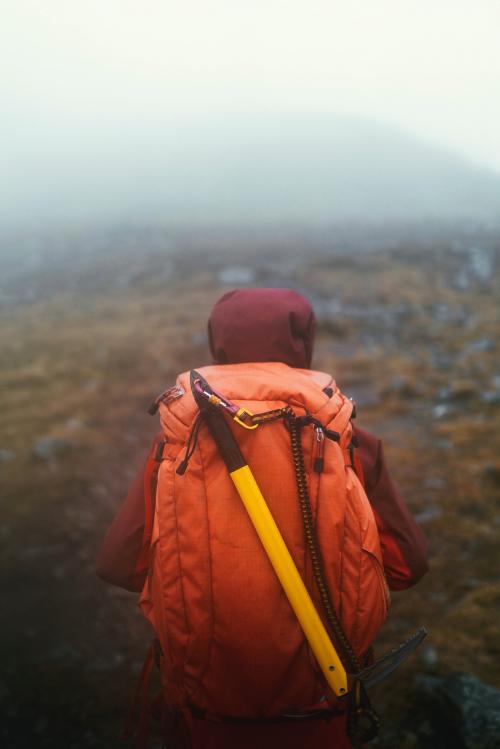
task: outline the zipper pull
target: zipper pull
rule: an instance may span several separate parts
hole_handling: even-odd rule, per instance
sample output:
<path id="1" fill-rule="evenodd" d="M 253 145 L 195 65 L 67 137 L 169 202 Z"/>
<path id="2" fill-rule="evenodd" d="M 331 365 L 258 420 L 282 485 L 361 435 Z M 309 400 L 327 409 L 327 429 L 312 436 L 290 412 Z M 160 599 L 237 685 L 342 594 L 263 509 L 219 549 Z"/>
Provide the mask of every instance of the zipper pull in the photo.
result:
<path id="1" fill-rule="evenodd" d="M 322 428 L 318 426 L 315 427 L 316 449 L 316 454 L 313 465 L 315 473 L 322 473 L 324 466 L 324 443 L 325 437 L 324 432 Z"/>

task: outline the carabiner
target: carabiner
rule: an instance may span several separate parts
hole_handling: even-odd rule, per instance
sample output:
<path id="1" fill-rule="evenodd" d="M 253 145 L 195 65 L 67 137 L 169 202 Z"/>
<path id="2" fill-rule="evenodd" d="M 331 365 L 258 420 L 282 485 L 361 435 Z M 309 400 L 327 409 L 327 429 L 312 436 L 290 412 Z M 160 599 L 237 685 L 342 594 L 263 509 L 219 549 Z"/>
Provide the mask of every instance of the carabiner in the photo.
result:
<path id="1" fill-rule="evenodd" d="M 255 429 L 260 425 L 257 423 L 253 423 L 253 414 L 247 409 L 240 407 L 236 413 L 233 418 L 236 422 L 245 428 L 251 430 Z M 250 424 L 246 423 L 245 422 L 242 417 L 249 417 Z"/>

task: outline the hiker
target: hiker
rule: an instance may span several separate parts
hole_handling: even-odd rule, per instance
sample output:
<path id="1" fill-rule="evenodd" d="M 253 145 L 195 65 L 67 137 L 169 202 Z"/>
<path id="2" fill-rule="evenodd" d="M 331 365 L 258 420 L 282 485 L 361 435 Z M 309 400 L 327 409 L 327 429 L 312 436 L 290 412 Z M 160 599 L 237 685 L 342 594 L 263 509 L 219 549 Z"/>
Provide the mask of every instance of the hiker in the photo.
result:
<path id="1" fill-rule="evenodd" d="M 202 419 L 199 423 L 182 425 L 185 432 L 182 444 L 176 445 L 176 436 L 166 440 L 164 431 L 157 435 L 147 460 L 133 482 L 122 506 L 106 534 L 98 559 L 97 572 L 104 580 L 131 591 L 142 592 L 141 607 L 155 627 L 159 628 L 158 596 L 168 595 L 173 603 L 168 612 L 174 640 L 183 628 L 182 599 L 184 588 L 180 591 L 178 576 L 186 575 L 185 587 L 195 606 L 199 606 L 196 638 L 204 640 L 204 629 L 210 627 L 208 608 L 218 606 L 217 596 L 213 601 L 204 598 L 212 580 L 206 566 L 228 564 L 223 576 L 230 578 L 235 568 L 245 575 L 255 575 L 255 591 L 238 588 L 238 579 L 234 584 L 241 597 L 253 593 L 264 597 L 247 608 L 235 596 L 227 609 L 231 618 L 232 605 L 240 618 L 232 638 L 238 638 L 238 627 L 258 626 L 259 605 L 263 621 L 280 622 L 280 627 L 294 628 L 296 663 L 288 663 L 288 675 L 282 686 L 290 691 L 290 682 L 310 679 L 311 657 L 303 647 L 303 637 L 281 590 L 268 570 L 267 561 L 244 512 L 227 488 L 228 480 L 221 470 L 223 463 L 209 434 L 203 435 Z M 310 303 L 298 292 L 288 289 L 245 289 L 227 293 L 216 303 L 208 322 L 210 349 L 215 366 L 201 369 L 210 386 L 216 379 L 217 395 L 225 388 L 229 394 L 239 379 L 260 392 L 258 400 L 268 402 L 281 400 L 272 394 L 290 387 L 291 399 L 295 399 L 294 388 L 324 402 L 324 410 L 333 415 L 333 425 L 339 422 L 334 401 L 351 417 L 341 427 L 351 435 L 344 451 L 348 475 L 357 474 L 352 480 L 364 526 L 371 524 L 375 529 L 366 545 L 366 567 L 362 573 L 377 591 L 368 590 L 367 597 L 377 608 L 363 615 L 363 602 L 353 602 L 350 591 L 330 591 L 340 609 L 365 665 L 370 662 L 370 643 L 387 613 L 388 603 L 387 585 L 393 591 L 403 590 L 416 583 L 427 571 L 426 540 L 389 475 L 380 439 L 352 424 L 353 406 L 338 390 L 330 376 L 311 370 L 316 321 Z M 217 716 L 192 704 L 183 713 L 193 749 L 236 747 L 336 747 L 344 749 L 351 746 L 347 736 L 345 711 L 328 710 L 328 704 L 320 702 L 304 716 L 290 717 L 268 716 L 264 719 L 236 720 L 246 709 L 245 699 L 254 706 L 249 711 L 264 715 L 268 706 L 259 704 L 254 688 L 245 696 L 238 695 L 237 668 L 246 669 L 239 652 L 231 652 L 228 662 L 233 664 L 226 680 L 234 685 L 227 687 L 224 671 L 219 668 L 219 682 L 209 688 L 225 693 L 221 700 L 236 709 Z M 274 468 L 273 448 L 279 435 L 280 444 L 289 444 L 289 438 L 282 425 L 261 423 L 260 440 L 266 440 L 267 449 L 256 454 L 257 436 L 240 421 L 241 430 L 232 429 L 246 455 L 253 455 L 248 465 L 253 466 L 266 499 L 273 499 L 273 510 L 279 526 L 285 526 L 294 513 L 297 502 L 297 489 L 288 485 L 291 459 L 283 446 L 280 470 Z M 193 516 L 179 520 L 186 523 L 181 542 L 187 563 L 158 594 L 156 575 L 151 569 L 150 547 L 156 542 L 162 544 L 161 564 L 174 565 L 165 556 L 179 554 L 173 531 L 171 539 L 164 529 L 170 520 L 156 517 L 154 504 L 159 467 L 165 459 L 173 462 L 172 482 L 192 487 L 191 493 L 200 492 L 197 486 L 203 486 L 203 492 L 192 499 Z M 328 465 L 328 456 L 333 454 L 334 446 L 328 441 L 343 437 L 313 418 L 309 426 L 314 441 L 311 449 L 304 429 L 303 448 L 314 461 L 314 471 L 310 475 L 310 484 L 316 481 L 315 513 L 327 577 L 338 564 L 338 551 L 330 558 L 327 530 L 329 506 L 321 494 L 321 482 L 335 491 L 335 477 Z M 211 451 L 207 471 L 214 469 L 210 485 L 221 482 L 216 497 L 228 496 L 233 515 L 213 516 L 212 537 L 206 524 L 207 500 L 217 502 L 203 485 L 204 475 L 197 456 L 197 441 L 203 441 L 198 450 Z M 182 408 L 194 408 L 193 401 L 188 399 L 189 379 L 185 379 L 167 392 L 156 404 L 171 410 L 163 424 L 174 425 L 186 415 Z M 289 537 L 295 546 L 295 563 L 303 565 L 306 579 L 312 574 L 307 561 L 303 562 L 305 551 L 301 526 L 297 524 L 295 535 L 289 530 Z M 258 692 L 276 695 L 279 705 L 279 689 L 270 689 L 274 674 L 264 671 Z M 177 701 L 175 682 L 178 667 L 174 664 L 172 673 L 163 680 L 170 682 L 167 691 L 173 702 Z M 359 573 L 352 569 L 352 557 L 345 551 L 344 580 Z M 225 619 L 216 637 L 223 640 L 232 625 Z M 274 640 L 274 647 L 280 650 L 282 641 L 287 644 L 288 633 L 281 632 L 280 638 Z M 162 487 L 158 501 L 166 506 L 169 489 Z M 190 512 L 187 501 L 176 500 L 179 511 Z M 192 636 L 191 661 L 196 661 L 195 647 L 202 648 Z M 232 585 L 233 581 L 219 578 L 219 589 Z M 253 570 L 244 568 L 247 553 L 253 560 Z M 274 596 L 272 611 L 268 613 L 266 596 Z M 350 621 L 349 607 L 356 609 L 356 625 Z M 224 662 L 224 642 L 221 642 L 220 664 Z M 239 412 L 241 421 L 252 419 L 244 412 Z M 165 662 L 165 639 L 159 660 Z M 264 627 L 255 638 L 261 640 L 267 631 Z M 284 665 L 276 656 L 276 671 Z M 212 550 L 203 557 L 204 544 Z M 217 549 L 218 559 L 207 558 Z M 253 632 L 247 632 L 249 642 L 253 639 Z M 316 684 L 323 683 L 316 674 Z M 368 511 L 363 503 L 369 500 Z M 221 609 L 229 604 L 220 602 Z M 274 478 L 275 469 L 280 479 Z M 194 422 L 195 410 L 190 418 Z"/>

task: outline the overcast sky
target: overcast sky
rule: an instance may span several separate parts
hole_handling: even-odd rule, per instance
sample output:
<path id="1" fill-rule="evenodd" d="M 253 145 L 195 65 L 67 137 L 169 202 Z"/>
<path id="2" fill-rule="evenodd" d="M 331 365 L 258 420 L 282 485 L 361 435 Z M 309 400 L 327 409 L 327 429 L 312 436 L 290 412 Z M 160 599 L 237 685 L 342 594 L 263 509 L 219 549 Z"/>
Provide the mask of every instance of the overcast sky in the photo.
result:
<path id="1" fill-rule="evenodd" d="M 94 138 L 104 143 L 122 128 L 139 133 L 164 127 L 179 116 L 201 117 L 231 113 L 335 113 L 360 115 L 396 125 L 431 142 L 457 152 L 471 161 L 500 171 L 500 1 L 487 0 L 198 0 L 1 0 L 0 57 L 2 148 L 12 166 L 16 159 L 38 161 L 47 149 L 78 150 Z"/>

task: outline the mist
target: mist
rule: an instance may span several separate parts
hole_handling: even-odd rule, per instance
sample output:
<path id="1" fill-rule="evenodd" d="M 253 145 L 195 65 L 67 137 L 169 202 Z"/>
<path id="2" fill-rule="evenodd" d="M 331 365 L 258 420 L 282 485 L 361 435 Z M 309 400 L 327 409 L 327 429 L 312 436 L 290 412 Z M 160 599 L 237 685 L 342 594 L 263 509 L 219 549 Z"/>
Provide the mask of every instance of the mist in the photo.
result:
<path id="1" fill-rule="evenodd" d="M 303 115 L 210 117 L 173 120 L 164 126 L 140 130 L 125 122 L 122 128 L 94 130 L 56 141 L 47 130 L 44 151 L 35 154 L 27 148 L 22 158 L 11 159 L 8 192 L 2 204 L 2 218 L 8 223 L 105 221 L 210 223 L 327 222 L 350 219 L 377 220 L 473 218 L 491 219 L 500 215 L 500 174 L 472 165 L 449 151 L 431 146 L 399 129 L 361 118 Z"/>
<path id="2" fill-rule="evenodd" d="M 382 719 L 377 748 L 448 749 L 450 745 L 488 749 L 498 745 L 499 564 L 500 392 L 498 299 L 500 294 L 500 5 L 496 0 L 349 0 L 183 0 L 17 0 L 2 3 L 0 34 L 0 471 L 2 480 L 1 583 L 5 602 L 1 613 L 0 743 L 12 749 L 107 749 L 118 745 L 139 673 L 140 739 L 161 700 L 149 711 L 144 656 L 153 632 L 129 593 L 104 584 L 94 575 L 97 551 L 130 486 L 147 485 L 137 472 L 161 426 L 147 406 L 175 383 L 178 374 L 212 363 L 206 321 L 216 301 L 236 288 L 294 288 L 311 302 L 317 321 L 312 367 L 357 404 L 354 428 L 373 433 L 368 482 L 389 509 L 386 464 L 408 507 L 429 540 L 430 573 L 404 592 L 405 566 L 389 565 L 399 578 L 389 620 L 374 644 L 377 659 L 425 624 L 431 636 L 389 683 L 371 695 Z M 241 519 L 230 496 L 207 497 L 211 538 L 230 549 L 235 570 L 264 568 L 251 547 L 238 546 Z M 316 521 L 324 518 L 316 460 L 317 422 L 304 426 L 303 445 Z M 262 668 L 250 650 L 238 654 L 231 645 L 228 658 L 248 687 Z M 381 544 L 405 553 L 406 537 L 395 520 L 387 524 Z M 189 440 L 193 484 L 206 462 L 204 438 Z M 331 480 L 344 462 L 330 441 L 324 452 L 324 475 Z M 273 493 L 278 519 L 301 514 L 294 498 Z M 194 674 L 203 631 L 189 633 L 186 675 Z M 172 746 L 171 740 L 152 719 L 148 728 L 151 746 Z M 215 564 L 213 631 L 217 640 L 224 627 L 217 618 L 220 565 Z M 307 583 L 310 567 L 297 541 L 296 528 L 287 528 Z M 205 577 L 190 576 L 190 587 L 210 584 L 211 555 L 202 560 Z M 166 435 L 168 468 L 186 452 Z M 174 664 L 182 692 L 182 648 L 159 660 Z M 269 465 L 284 425 L 269 424 Z M 199 694 L 205 701 L 215 659 L 208 656 Z M 247 584 L 244 601 L 258 613 L 262 598 Z M 358 482 L 350 514 L 368 502 Z M 220 515 L 222 498 L 228 534 L 210 521 Z M 367 587 L 359 583 L 359 632 Z M 339 549 L 339 559 L 351 567 L 356 557 Z M 185 505 L 178 531 L 182 540 L 189 507 Z M 252 431 L 240 437 L 252 456 Z M 294 410 L 305 398 L 298 379 Z M 294 678 L 295 660 L 280 672 Z M 381 556 L 372 556 L 383 584 Z M 190 603 L 177 606 L 191 620 Z"/>
<path id="3" fill-rule="evenodd" d="M 0 52 L 1 116 L 2 127 L 0 222 L 19 226 L 81 222 L 253 222 L 416 219 L 499 216 L 500 127 L 500 54 L 497 42 L 500 12 L 497 2 L 430 4 L 382 0 L 374 5 L 313 2 L 251 4 L 218 0 L 206 7 L 198 3 L 90 1 L 83 6 L 54 0 L 49 7 L 34 0 L 23 0 L 3 9 Z"/>

